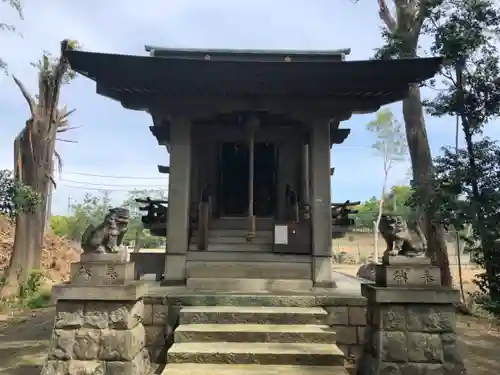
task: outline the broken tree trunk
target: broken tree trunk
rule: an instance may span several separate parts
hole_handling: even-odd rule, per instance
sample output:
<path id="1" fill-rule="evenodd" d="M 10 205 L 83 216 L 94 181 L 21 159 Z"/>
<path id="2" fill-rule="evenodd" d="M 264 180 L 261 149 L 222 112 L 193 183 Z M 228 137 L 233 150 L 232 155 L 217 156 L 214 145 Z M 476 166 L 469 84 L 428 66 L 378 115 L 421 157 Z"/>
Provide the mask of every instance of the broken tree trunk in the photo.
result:
<path id="1" fill-rule="evenodd" d="M 55 150 L 56 134 L 62 129 L 67 130 L 67 118 L 69 114 L 65 108 L 62 112 L 58 112 L 59 92 L 69 68 L 68 62 L 62 55 L 55 64 L 51 64 L 46 55 L 40 65 L 39 80 L 39 91 L 37 100 L 30 95 L 21 81 L 14 77 L 14 81 L 19 88 L 29 107 L 30 117 L 15 142 L 16 154 L 15 178 L 22 184 L 31 188 L 40 198 L 37 204 L 17 212 L 14 246 L 13 253 L 5 277 L 5 281 L 0 291 L 0 297 L 12 297 L 18 295 L 20 286 L 26 282 L 32 270 L 40 268 L 40 264 L 47 208 L 47 193 L 50 184 L 54 183 L 53 174 L 53 159 Z M 68 41 L 64 41 L 61 46 L 63 50 L 69 47 Z"/>

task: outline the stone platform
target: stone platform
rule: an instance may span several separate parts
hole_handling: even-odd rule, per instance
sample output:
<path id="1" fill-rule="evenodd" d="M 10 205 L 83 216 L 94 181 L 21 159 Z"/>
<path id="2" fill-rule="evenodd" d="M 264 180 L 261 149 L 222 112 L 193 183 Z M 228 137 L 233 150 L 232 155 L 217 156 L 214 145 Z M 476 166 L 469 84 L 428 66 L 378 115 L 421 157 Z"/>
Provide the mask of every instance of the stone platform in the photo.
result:
<path id="1" fill-rule="evenodd" d="M 362 285 L 362 295 L 367 298 L 368 305 L 367 314 L 367 327 L 363 352 L 358 369 L 357 375 L 465 375 L 465 367 L 456 344 L 455 321 L 455 311 L 454 304 L 460 302 L 459 291 L 441 286 L 441 277 L 439 268 L 433 266 L 428 258 L 415 258 L 396 257 L 386 259 L 385 264 L 376 266 L 376 285 Z"/>
<path id="2" fill-rule="evenodd" d="M 82 254 L 81 261 L 71 265 L 72 275 L 69 283 L 53 286 L 53 298 L 57 300 L 56 307 L 56 314 L 48 358 L 42 370 L 42 375 L 147 375 L 150 370 L 149 354 L 145 347 L 146 341 L 146 331 L 143 324 L 145 308 L 143 298 L 147 291 L 146 283 L 134 280 L 134 264 L 125 261 L 122 254 Z"/>

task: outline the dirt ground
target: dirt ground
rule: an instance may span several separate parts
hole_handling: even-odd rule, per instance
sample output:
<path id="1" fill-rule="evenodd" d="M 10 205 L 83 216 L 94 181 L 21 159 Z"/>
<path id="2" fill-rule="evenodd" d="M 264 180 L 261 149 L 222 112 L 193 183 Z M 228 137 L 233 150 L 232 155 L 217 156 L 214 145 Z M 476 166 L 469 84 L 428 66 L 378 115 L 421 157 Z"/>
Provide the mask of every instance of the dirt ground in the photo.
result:
<path id="1" fill-rule="evenodd" d="M 0 375 L 39 375 L 48 350 L 49 341 L 54 315 L 54 308 L 46 308 L 41 310 L 21 312 L 13 315 L 0 315 Z M 461 348 L 470 375 L 490 375 L 500 373 L 500 361 L 498 349 L 500 345 L 500 327 L 484 320 L 459 315 L 457 325 Z"/>

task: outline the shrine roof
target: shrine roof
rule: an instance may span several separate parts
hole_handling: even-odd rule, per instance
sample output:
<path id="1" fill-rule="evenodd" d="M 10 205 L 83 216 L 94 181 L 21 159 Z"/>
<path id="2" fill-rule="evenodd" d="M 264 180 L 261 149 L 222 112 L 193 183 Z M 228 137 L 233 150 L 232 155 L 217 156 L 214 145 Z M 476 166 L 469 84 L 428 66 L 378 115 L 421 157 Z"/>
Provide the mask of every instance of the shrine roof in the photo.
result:
<path id="1" fill-rule="evenodd" d="M 442 63 L 442 57 L 408 59 L 344 61 L 348 50 L 312 52 L 299 51 L 188 50 L 147 47 L 151 56 L 125 55 L 67 50 L 63 52 L 73 70 L 95 81 L 99 94 L 122 101 L 124 97 L 160 95 L 177 98 L 208 97 L 248 99 L 263 98 L 296 99 L 305 101 L 368 98 L 380 106 L 402 99 L 407 95 L 410 84 L 422 82 L 436 75 Z"/>
<path id="2" fill-rule="evenodd" d="M 173 59 L 192 59 L 205 60 L 207 59 L 219 61 L 242 61 L 240 60 L 266 62 L 275 61 L 282 62 L 285 57 L 289 57 L 295 61 L 311 62 L 326 61 L 341 61 L 345 59 L 345 56 L 350 54 L 351 50 L 347 48 L 334 50 L 303 50 L 281 49 L 266 50 L 252 49 L 215 49 L 171 48 L 146 45 L 145 50 L 153 57 L 159 57 Z"/>

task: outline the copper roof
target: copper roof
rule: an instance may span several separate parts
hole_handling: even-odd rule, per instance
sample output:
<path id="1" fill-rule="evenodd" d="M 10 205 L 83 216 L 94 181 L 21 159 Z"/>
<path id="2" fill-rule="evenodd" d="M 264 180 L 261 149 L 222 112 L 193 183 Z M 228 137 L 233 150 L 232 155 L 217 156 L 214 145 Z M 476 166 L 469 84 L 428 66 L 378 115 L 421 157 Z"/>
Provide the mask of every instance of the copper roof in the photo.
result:
<path id="1" fill-rule="evenodd" d="M 378 97 L 378 104 L 382 105 L 402 99 L 407 95 L 409 84 L 422 82 L 434 76 L 438 71 L 442 63 L 442 58 L 426 58 L 389 60 L 335 61 L 316 59 L 295 61 L 293 56 L 283 56 L 283 60 L 263 61 L 266 59 L 241 59 L 234 61 L 223 59 L 204 59 L 188 57 L 183 58 L 180 52 L 173 58 L 163 57 L 123 55 L 76 51 L 72 50 L 64 52 L 73 70 L 97 82 L 106 96 L 119 100 L 126 94 L 160 95 L 190 98 L 194 97 L 221 96 L 241 99 L 245 98 L 268 97 L 283 99 L 289 98 L 309 100 L 360 97 Z"/>

